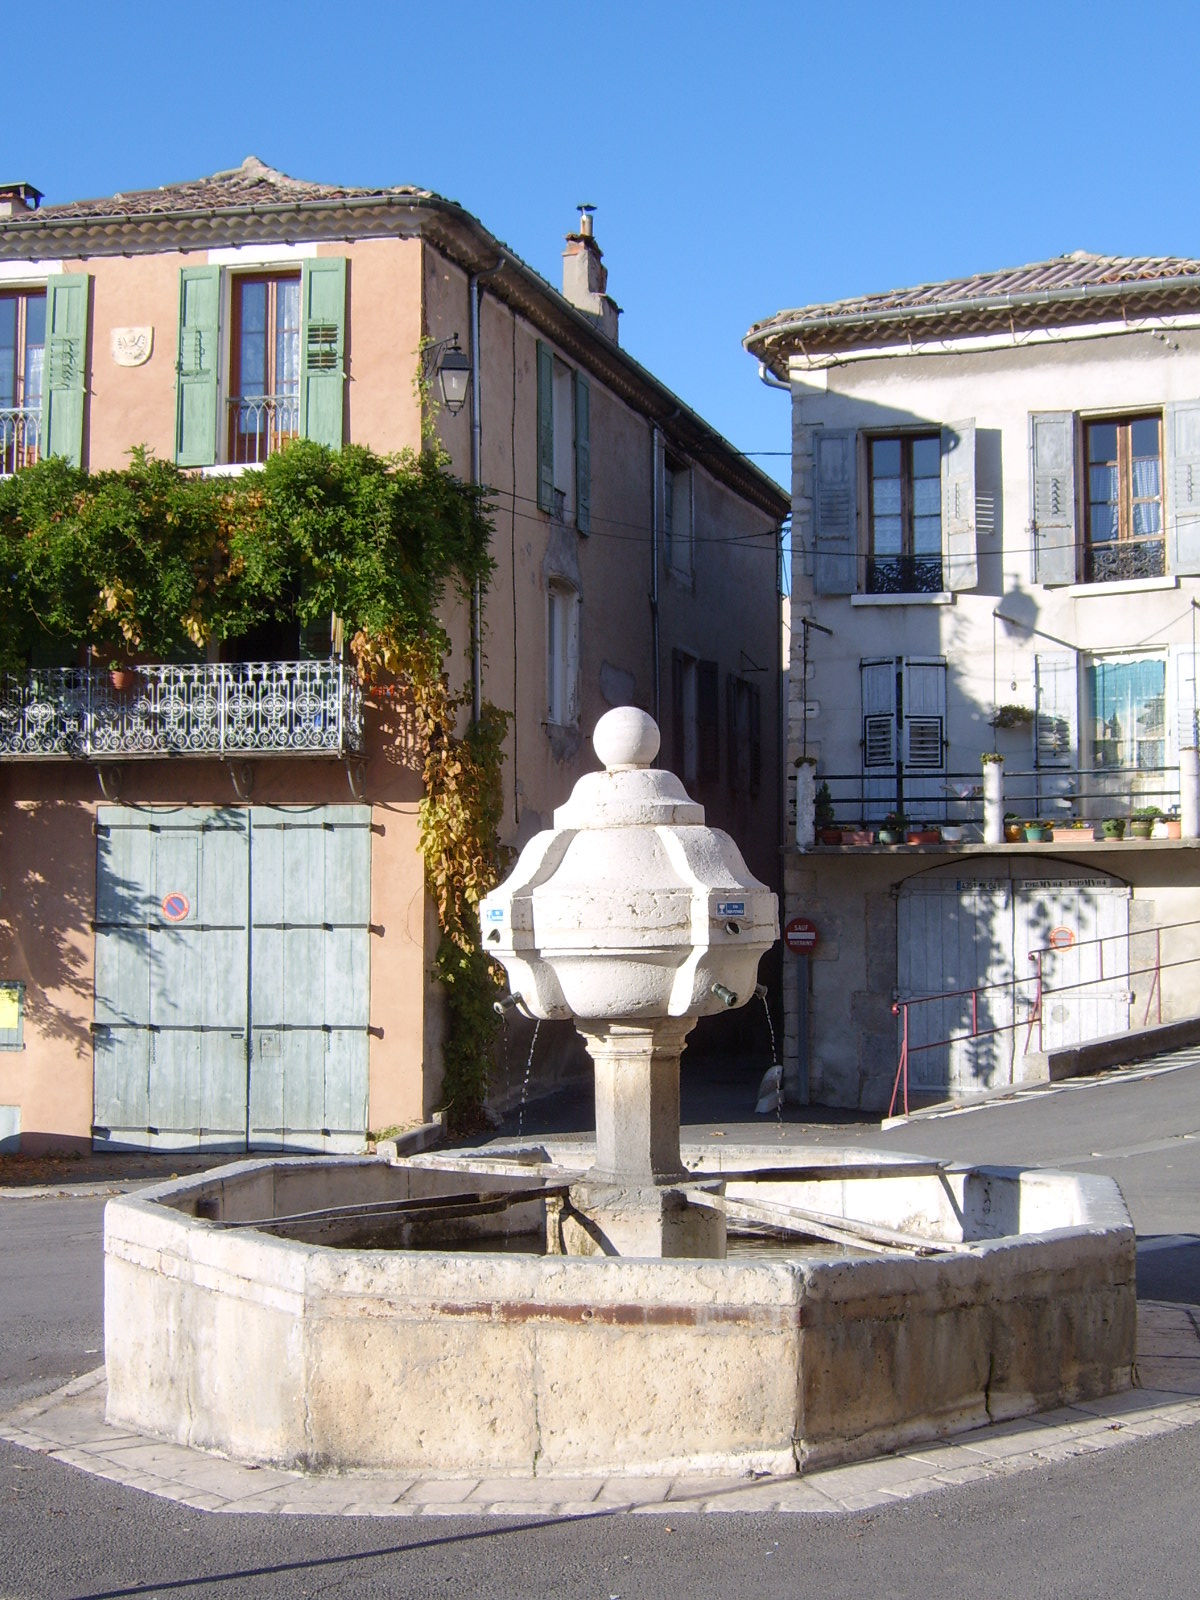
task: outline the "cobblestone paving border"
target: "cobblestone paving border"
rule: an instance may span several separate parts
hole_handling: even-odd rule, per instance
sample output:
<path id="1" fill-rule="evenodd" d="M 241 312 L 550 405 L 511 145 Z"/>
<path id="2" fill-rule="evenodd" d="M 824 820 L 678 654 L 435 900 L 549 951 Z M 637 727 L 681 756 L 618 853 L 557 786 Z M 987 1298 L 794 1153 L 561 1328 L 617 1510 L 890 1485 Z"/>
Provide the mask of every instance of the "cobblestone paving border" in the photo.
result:
<path id="1" fill-rule="evenodd" d="M 1200 1308 L 1144 1301 L 1139 1304 L 1137 1387 L 1126 1393 L 980 1429 L 870 1461 L 785 1478 L 617 1476 L 483 1479 L 422 1477 L 368 1473 L 322 1476 L 255 1467 L 108 1426 L 104 1419 L 105 1379 L 102 1367 L 0 1418 L 0 1438 L 112 1482 L 200 1510 L 240 1514 L 403 1517 L 448 1515 L 563 1517 L 633 1513 L 673 1516 L 698 1513 L 831 1513 L 875 1508 L 958 1484 L 1007 1476 L 1200 1423 Z"/>

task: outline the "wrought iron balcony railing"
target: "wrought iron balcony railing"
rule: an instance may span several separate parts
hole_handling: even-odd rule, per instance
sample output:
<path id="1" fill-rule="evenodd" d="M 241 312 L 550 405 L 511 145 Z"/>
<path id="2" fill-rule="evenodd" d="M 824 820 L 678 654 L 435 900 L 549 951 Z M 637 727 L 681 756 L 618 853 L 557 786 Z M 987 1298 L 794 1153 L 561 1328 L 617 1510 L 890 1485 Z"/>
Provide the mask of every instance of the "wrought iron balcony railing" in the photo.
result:
<path id="1" fill-rule="evenodd" d="M 5 407 L 0 409 L 0 477 L 10 476 L 22 468 L 35 464 L 40 459 L 41 408 Z"/>
<path id="2" fill-rule="evenodd" d="M 181 755 L 210 756 L 359 756 L 364 750 L 363 699 L 356 671 L 338 660 L 139 666 L 125 673 L 98 669 L 51 668 L 0 677 L 0 758 L 78 758 L 108 761 Z"/>
<path id="3" fill-rule="evenodd" d="M 936 593 L 942 591 L 943 577 L 941 556 L 905 556 L 869 557 L 867 563 L 867 593 L 876 594 Z"/>
<path id="4" fill-rule="evenodd" d="M 1086 578 L 1092 582 L 1108 582 L 1160 577 L 1165 574 L 1165 549 L 1162 535 L 1093 543 L 1086 552 Z"/>
<path id="5" fill-rule="evenodd" d="M 244 464 L 260 464 L 299 434 L 299 394 L 234 396 L 229 402 L 230 420 L 230 457 L 233 462 Z"/>

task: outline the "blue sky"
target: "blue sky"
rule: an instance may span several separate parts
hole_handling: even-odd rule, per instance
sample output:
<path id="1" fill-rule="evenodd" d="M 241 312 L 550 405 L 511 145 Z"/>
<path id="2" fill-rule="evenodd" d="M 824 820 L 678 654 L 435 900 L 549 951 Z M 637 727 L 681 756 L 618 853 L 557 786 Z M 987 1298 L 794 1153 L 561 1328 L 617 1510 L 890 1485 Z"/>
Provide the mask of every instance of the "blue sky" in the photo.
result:
<path id="1" fill-rule="evenodd" d="M 787 307 L 1038 260 L 1080 247 L 1104 253 L 1200 255 L 1195 88 L 1200 4 L 1166 0 L 970 4 L 968 0 L 847 3 L 565 3 L 311 3 L 265 8 L 214 0 L 201 9 L 161 0 L 64 0 L 45 44 L 37 116 L 11 116 L 1 178 L 32 181 L 53 203 L 172 182 L 236 165 L 250 152 L 297 177 L 353 184 L 417 183 L 460 202 L 556 285 L 564 233 L 575 224 L 577 202 L 592 202 L 627 349 L 742 448 L 787 482 L 787 399 L 762 387 L 739 341 L 752 321 Z"/>

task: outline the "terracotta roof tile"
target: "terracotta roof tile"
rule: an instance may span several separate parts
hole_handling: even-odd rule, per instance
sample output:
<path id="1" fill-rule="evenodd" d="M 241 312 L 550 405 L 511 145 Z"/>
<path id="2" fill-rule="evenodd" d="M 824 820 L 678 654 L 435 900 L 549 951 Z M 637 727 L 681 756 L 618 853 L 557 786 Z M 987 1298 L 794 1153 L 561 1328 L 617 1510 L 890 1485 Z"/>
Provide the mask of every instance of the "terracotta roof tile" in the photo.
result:
<path id="1" fill-rule="evenodd" d="M 781 311 L 753 325 L 744 342 L 755 354 L 776 356 L 782 347 L 795 342 L 828 350 L 873 342 L 885 335 L 891 339 L 935 336 L 939 328 L 978 331 L 1012 321 L 1022 325 L 1074 321 L 1094 314 L 1103 300 L 1111 304 L 1110 317 L 1122 316 L 1121 288 L 1129 287 L 1142 311 L 1162 309 L 1154 296 L 1200 294 L 1200 260 L 1190 258 L 1105 256 L 1078 250 L 1051 260 L 955 279 Z"/>
<path id="2" fill-rule="evenodd" d="M 268 166 L 251 155 L 238 168 L 189 181 L 147 190 L 119 193 L 114 196 L 40 207 L 39 217 L 46 220 L 154 216 L 178 213 L 337 200 L 362 197 L 407 196 L 429 197 L 431 192 L 406 185 L 376 189 L 320 184 L 294 179 Z"/>

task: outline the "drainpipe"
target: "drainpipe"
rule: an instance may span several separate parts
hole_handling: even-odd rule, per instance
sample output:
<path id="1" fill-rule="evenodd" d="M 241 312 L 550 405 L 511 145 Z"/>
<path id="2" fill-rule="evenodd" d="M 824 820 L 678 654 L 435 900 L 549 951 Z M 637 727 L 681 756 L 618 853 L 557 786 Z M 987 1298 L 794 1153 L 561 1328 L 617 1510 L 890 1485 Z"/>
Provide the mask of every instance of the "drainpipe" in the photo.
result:
<path id="1" fill-rule="evenodd" d="M 507 264 L 508 257 L 502 253 L 493 267 L 470 275 L 468 284 L 469 304 L 469 318 L 471 422 L 470 482 L 476 487 L 481 483 L 482 412 L 480 389 L 480 283 Z M 477 723 L 481 715 L 482 695 L 482 601 L 480 582 L 477 577 L 473 586 L 471 600 L 472 690 L 472 721 Z"/>
<path id="2" fill-rule="evenodd" d="M 768 387 L 789 392 L 792 390 L 790 382 L 779 380 L 769 371 L 765 363 L 760 361 L 758 365 L 758 375 L 761 382 Z"/>
<path id="3" fill-rule="evenodd" d="M 651 570 L 650 601 L 652 636 L 653 713 L 656 722 L 661 726 L 660 616 L 659 609 L 659 518 L 658 469 L 661 450 L 661 431 L 657 423 L 652 426 L 651 440 L 652 450 L 651 475 Z"/>

